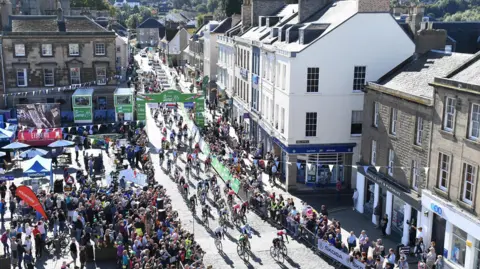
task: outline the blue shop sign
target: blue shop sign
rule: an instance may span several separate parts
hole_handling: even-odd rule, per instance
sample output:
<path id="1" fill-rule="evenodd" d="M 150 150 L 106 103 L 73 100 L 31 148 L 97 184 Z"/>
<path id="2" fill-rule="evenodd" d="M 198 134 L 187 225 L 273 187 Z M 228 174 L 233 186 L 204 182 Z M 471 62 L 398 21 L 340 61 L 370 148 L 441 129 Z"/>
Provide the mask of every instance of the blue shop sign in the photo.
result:
<path id="1" fill-rule="evenodd" d="M 307 144 L 309 145 L 304 144 L 287 146 L 282 143 L 276 138 L 272 136 L 272 141 L 281 147 L 283 151 L 284 151 L 290 154 L 305 154 L 328 153 L 353 153 L 353 149 L 356 145 L 356 143 L 338 144 Z"/>
<path id="2" fill-rule="evenodd" d="M 443 211 L 442 208 L 433 203 L 431 203 L 431 210 L 437 214 L 437 215 L 442 216 Z"/>
<path id="3" fill-rule="evenodd" d="M 194 107 L 194 103 L 192 102 L 185 102 L 184 105 L 185 108 L 193 108 Z"/>

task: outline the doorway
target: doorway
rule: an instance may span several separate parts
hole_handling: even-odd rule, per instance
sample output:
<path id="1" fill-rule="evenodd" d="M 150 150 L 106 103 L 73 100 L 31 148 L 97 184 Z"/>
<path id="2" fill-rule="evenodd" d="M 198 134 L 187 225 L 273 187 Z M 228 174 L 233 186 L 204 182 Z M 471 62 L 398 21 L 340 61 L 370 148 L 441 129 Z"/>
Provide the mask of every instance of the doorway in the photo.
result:
<path id="1" fill-rule="evenodd" d="M 435 250 L 438 255 L 443 255 L 444 253 L 444 240 L 446 229 L 446 220 L 442 218 L 436 214 L 433 214 L 432 236 L 432 241 L 435 241 L 436 245 Z M 448 257 L 443 257 L 446 258 Z"/>

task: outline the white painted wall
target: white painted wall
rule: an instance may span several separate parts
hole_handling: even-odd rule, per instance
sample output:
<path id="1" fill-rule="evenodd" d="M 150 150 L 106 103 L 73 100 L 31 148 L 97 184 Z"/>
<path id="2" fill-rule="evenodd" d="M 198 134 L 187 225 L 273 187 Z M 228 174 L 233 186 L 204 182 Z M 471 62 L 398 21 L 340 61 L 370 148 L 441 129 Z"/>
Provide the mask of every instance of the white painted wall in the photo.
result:
<path id="1" fill-rule="evenodd" d="M 289 117 L 288 126 L 286 131 L 288 143 L 293 144 L 297 140 L 310 140 L 310 143 L 344 143 L 355 142 L 359 145 L 360 137 L 351 137 L 350 133 L 351 125 L 351 111 L 356 110 L 363 110 L 363 93 L 352 93 L 354 65 L 367 66 L 366 81 L 375 81 L 413 54 L 414 50 L 414 45 L 390 14 L 371 14 L 358 14 L 298 54 L 296 58 L 290 58 L 290 63 L 287 67 L 288 86 L 286 90 L 289 95 L 281 94 L 277 89 L 275 93 L 275 103 L 288 104 Z M 306 93 L 307 67 L 320 67 L 319 93 Z M 307 112 L 318 112 L 317 137 L 305 137 L 305 118 Z M 277 56 L 277 60 L 282 60 L 282 56 Z"/>

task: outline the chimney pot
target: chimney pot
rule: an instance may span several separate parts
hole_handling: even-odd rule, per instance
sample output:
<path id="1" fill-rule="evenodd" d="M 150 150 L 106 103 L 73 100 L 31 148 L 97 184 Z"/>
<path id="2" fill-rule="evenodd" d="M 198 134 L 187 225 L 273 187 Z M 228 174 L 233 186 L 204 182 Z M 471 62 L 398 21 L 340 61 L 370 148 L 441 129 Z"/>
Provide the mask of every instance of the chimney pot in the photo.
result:
<path id="1" fill-rule="evenodd" d="M 358 12 L 361 13 L 389 13 L 390 11 L 390 1 L 388 0 L 357 0 L 358 8 Z"/>

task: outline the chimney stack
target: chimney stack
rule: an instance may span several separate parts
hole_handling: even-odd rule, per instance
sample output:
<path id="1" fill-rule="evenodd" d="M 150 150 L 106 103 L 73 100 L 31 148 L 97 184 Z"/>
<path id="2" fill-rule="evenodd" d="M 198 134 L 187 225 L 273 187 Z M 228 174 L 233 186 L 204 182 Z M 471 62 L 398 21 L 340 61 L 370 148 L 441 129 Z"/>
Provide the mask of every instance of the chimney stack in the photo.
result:
<path id="1" fill-rule="evenodd" d="M 248 1 L 252 3 L 251 8 L 251 26 L 254 27 L 259 26 L 260 16 L 270 16 L 274 15 L 282 9 L 286 4 L 285 5 L 285 0 L 243 0 L 245 1 L 243 2 Z"/>
<path id="2" fill-rule="evenodd" d="M 57 13 L 57 21 L 62 21 L 64 20 L 63 11 L 60 1 L 58 1 L 57 6 L 58 4 Z"/>
<path id="3" fill-rule="evenodd" d="M 298 8 L 299 22 L 303 22 L 311 16 L 332 2 L 332 0 L 299 0 L 298 3 Z"/>
<path id="4" fill-rule="evenodd" d="M 7 0 L 2 4 L 0 12 L 1 20 L 1 28 L 4 29 L 8 28 L 9 26 L 9 16 L 12 15 L 12 3 L 9 1 L 11 0 Z"/>
<path id="5" fill-rule="evenodd" d="M 424 15 L 424 7 L 415 6 L 409 11 L 409 15 L 408 22 L 410 28 L 413 33 L 416 34 L 420 30 Z"/>
<path id="6" fill-rule="evenodd" d="M 242 5 L 241 8 L 241 14 L 242 28 L 245 29 L 249 28 L 251 25 L 251 20 L 252 8 L 250 2 L 250 0 L 244 0 Z"/>
<path id="7" fill-rule="evenodd" d="M 420 30 L 416 33 L 414 38 L 415 48 L 415 53 L 420 54 L 426 53 L 431 50 L 444 50 L 446 45 L 447 36 L 447 32 L 442 29 L 436 30 L 432 29 L 432 24 L 430 23 L 425 26 L 428 28 Z"/>
<path id="8" fill-rule="evenodd" d="M 390 1 L 388 0 L 357 0 L 358 8 L 358 13 L 389 13 L 390 11 Z"/>

